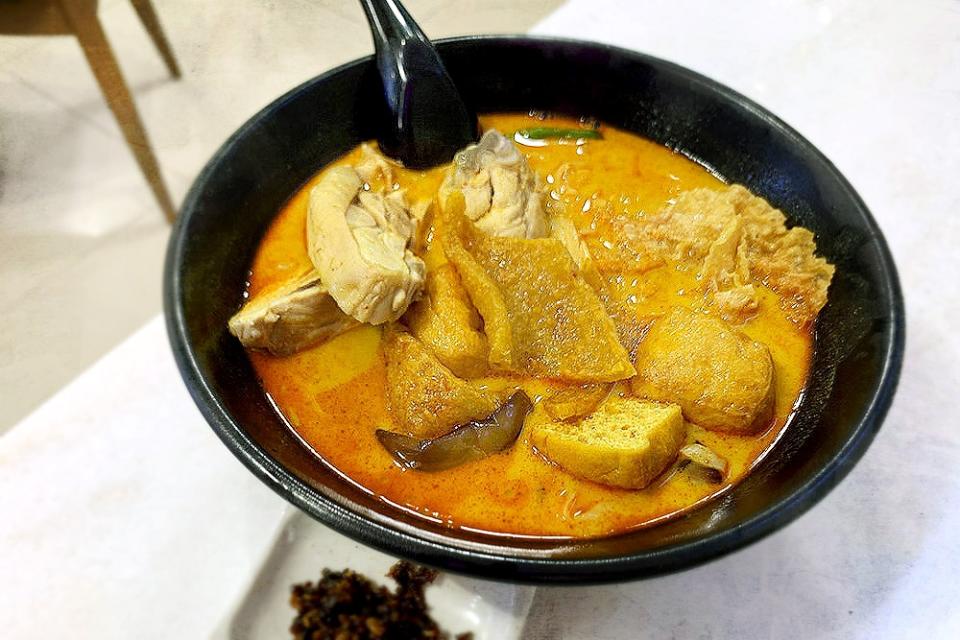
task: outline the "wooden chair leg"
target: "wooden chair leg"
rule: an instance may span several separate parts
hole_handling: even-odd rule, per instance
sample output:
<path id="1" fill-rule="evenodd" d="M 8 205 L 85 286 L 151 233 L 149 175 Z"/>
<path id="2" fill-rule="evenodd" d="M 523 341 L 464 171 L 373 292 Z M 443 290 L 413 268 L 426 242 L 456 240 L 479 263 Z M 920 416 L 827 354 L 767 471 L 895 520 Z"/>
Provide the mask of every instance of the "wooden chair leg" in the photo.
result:
<path id="1" fill-rule="evenodd" d="M 78 40 L 107 102 L 120 126 L 123 134 L 168 221 L 174 221 L 175 211 L 172 202 L 163 182 L 159 167 L 130 93 L 95 12 L 69 0 L 58 0 L 67 21 Z"/>
<path id="2" fill-rule="evenodd" d="M 174 78 L 180 78 L 181 74 L 178 64 L 150 0 L 130 0 L 145 28 L 150 36 L 164 61 L 169 71 Z"/>

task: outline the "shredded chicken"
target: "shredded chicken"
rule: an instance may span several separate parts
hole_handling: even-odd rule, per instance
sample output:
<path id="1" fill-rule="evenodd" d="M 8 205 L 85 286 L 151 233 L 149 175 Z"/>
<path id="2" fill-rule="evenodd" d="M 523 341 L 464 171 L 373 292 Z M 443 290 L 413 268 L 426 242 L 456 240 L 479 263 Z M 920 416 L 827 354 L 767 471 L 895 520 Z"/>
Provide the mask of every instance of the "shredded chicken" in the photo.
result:
<path id="1" fill-rule="evenodd" d="M 393 191 L 387 194 L 362 190 L 363 181 L 357 170 L 344 166 L 330 169 L 310 193 L 307 229 L 308 251 L 311 259 L 331 295 L 344 312 L 359 321 L 379 325 L 399 318 L 419 293 L 424 283 L 425 264 L 409 250 L 417 228 L 416 220 L 411 216 L 402 191 Z"/>
<path id="2" fill-rule="evenodd" d="M 548 236 L 547 220 L 535 173 L 531 170 L 526 159 L 510 140 L 494 129 L 485 133 L 478 144 L 469 146 L 457 153 L 452 166 L 440 188 L 440 202 L 444 204 L 451 193 L 459 191 L 464 195 L 466 216 L 481 230 L 491 235 L 506 237 L 537 238 Z"/>

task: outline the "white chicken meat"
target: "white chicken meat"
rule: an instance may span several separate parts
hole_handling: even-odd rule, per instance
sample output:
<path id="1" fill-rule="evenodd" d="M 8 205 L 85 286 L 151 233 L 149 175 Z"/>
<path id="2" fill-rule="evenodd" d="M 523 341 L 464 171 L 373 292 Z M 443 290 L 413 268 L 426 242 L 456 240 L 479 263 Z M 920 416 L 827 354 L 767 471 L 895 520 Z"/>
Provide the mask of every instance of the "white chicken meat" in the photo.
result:
<path id="1" fill-rule="evenodd" d="M 424 283 L 425 265 L 409 248 L 416 233 L 417 222 L 410 214 L 402 191 L 380 192 L 363 190 L 363 179 L 353 167 L 342 166 L 330 169 L 311 192 L 309 200 L 307 235 L 309 256 L 330 294 L 344 313 L 359 321 L 376 325 L 398 319 L 418 295 Z"/>
<path id="2" fill-rule="evenodd" d="M 318 273 L 312 270 L 278 286 L 261 292 L 246 303 L 228 322 L 229 331 L 247 348 L 266 350 L 275 355 L 286 356 L 325 341 L 357 325 L 357 321 L 343 313 L 324 286 Z"/>
<path id="3" fill-rule="evenodd" d="M 526 159 L 509 139 L 496 130 L 488 130 L 478 143 L 467 147 L 456 154 L 453 164 L 440 188 L 440 201 L 444 203 L 451 193 L 459 191 L 463 194 L 466 214 L 478 228 L 488 234 L 503 237 L 536 238 L 546 237 L 549 232 L 541 191 L 537 188 L 537 180 Z"/>

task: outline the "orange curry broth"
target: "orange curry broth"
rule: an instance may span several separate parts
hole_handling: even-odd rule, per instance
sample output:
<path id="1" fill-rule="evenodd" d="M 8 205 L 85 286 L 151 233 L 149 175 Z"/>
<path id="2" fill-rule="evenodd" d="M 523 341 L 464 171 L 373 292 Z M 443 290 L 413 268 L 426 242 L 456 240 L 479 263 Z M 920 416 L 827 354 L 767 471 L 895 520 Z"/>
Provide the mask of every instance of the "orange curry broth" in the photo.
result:
<path id="1" fill-rule="evenodd" d="M 266 390 L 292 426 L 324 461 L 386 502 L 450 526 L 514 535 L 580 537 L 607 535 L 656 523 L 717 496 L 744 477 L 785 428 L 806 380 L 812 347 L 810 330 L 793 325 L 780 310 L 777 295 L 761 287 L 760 312 L 739 329 L 768 346 L 776 369 L 776 420 L 766 432 L 750 437 L 713 433 L 691 425 L 690 440 L 699 440 L 731 463 L 726 485 L 712 485 L 683 472 L 638 491 L 615 489 L 575 478 L 535 453 L 523 434 L 510 450 L 443 472 L 428 473 L 400 469 L 374 437 L 376 428 L 394 428 L 385 400 L 385 364 L 379 347 L 381 328 L 363 326 L 295 356 L 279 358 L 251 351 L 250 356 Z M 611 215 L 653 213 L 683 190 L 700 187 L 719 188 L 724 184 L 704 168 L 662 146 L 608 126 L 602 126 L 603 140 L 549 142 L 546 146 L 522 147 L 532 166 L 547 182 L 547 208 L 562 207 L 573 219 L 581 233 L 616 242 L 609 234 Z M 309 191 L 323 174 L 322 170 L 290 199 L 267 232 L 252 265 L 250 294 L 309 268 L 304 232 Z M 614 289 L 642 316 L 658 313 L 670 305 L 700 306 L 703 302 L 693 273 L 667 265 L 638 276 L 628 275 L 609 278 Z M 435 196 L 446 167 L 426 171 L 398 169 L 396 178 L 411 202 Z M 513 114 L 483 116 L 481 125 L 508 133 L 530 125 L 577 126 L 577 120 L 562 118 L 539 119 Z M 445 261 L 439 248 L 430 246 L 425 257 L 429 269 Z M 535 380 L 523 385 L 536 400 L 549 387 Z M 355 162 L 360 152 L 355 149 L 330 166 Z"/>

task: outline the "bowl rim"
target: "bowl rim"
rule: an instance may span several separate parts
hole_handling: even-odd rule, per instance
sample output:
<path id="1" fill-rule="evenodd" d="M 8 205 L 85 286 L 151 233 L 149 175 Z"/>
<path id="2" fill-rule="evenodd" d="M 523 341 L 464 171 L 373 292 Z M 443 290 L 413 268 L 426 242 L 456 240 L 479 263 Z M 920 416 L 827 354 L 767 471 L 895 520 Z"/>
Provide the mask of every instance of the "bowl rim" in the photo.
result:
<path id="1" fill-rule="evenodd" d="M 778 117 L 733 89 L 685 67 L 638 51 L 592 41 L 558 37 L 517 34 L 460 36 L 435 40 L 439 49 L 464 44 L 487 46 L 526 44 L 556 47 L 581 47 L 667 69 L 690 83 L 699 84 L 749 112 L 789 139 L 793 146 L 803 147 L 835 177 L 845 196 L 858 205 L 879 256 L 882 283 L 890 297 L 890 337 L 885 346 L 881 375 L 861 419 L 837 453 L 804 484 L 734 527 L 693 540 L 640 552 L 600 558 L 558 558 L 519 556 L 464 547 L 431 540 L 371 520 L 318 493 L 278 463 L 244 433 L 205 380 L 187 336 L 185 313 L 180 304 L 182 285 L 180 269 L 186 243 L 185 230 L 203 195 L 203 186 L 238 141 L 261 120 L 309 87 L 349 69 L 372 63 L 372 55 L 347 62 L 303 82 L 263 107 L 243 124 L 218 149 L 192 183 L 171 233 L 164 266 L 163 302 L 167 331 L 176 364 L 196 405 L 212 429 L 237 458 L 267 486 L 312 517 L 359 542 L 385 552 L 455 572 L 509 582 L 586 584 L 645 578 L 690 568 L 731 552 L 767 536 L 802 515 L 846 477 L 876 435 L 891 404 L 899 380 L 905 345 L 905 312 L 901 287 L 891 252 L 871 212 L 844 176 L 822 152 Z"/>

